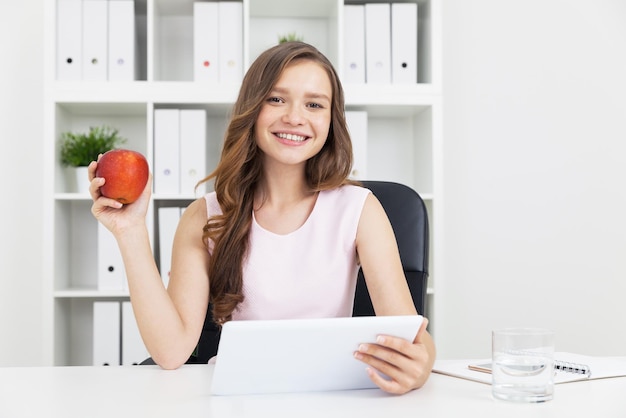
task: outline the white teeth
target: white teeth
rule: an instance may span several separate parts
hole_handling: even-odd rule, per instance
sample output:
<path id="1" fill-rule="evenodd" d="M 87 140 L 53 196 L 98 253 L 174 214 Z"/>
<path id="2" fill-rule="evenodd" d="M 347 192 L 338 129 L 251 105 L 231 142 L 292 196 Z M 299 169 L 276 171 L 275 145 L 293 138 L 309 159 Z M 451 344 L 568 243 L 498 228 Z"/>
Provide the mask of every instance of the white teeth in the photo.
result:
<path id="1" fill-rule="evenodd" d="M 277 136 L 280 138 L 288 140 L 297 142 L 301 142 L 305 140 L 307 138 L 303 136 L 302 136 L 284 133 L 277 133 Z"/>

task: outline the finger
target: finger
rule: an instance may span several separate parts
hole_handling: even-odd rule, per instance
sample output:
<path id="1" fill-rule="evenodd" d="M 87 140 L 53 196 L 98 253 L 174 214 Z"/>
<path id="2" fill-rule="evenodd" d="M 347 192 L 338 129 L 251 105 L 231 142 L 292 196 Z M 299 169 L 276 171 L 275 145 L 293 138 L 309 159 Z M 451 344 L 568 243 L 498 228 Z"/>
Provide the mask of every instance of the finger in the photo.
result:
<path id="1" fill-rule="evenodd" d="M 398 371 L 404 371 L 412 369 L 419 360 L 420 354 L 416 345 L 402 338 L 381 335 L 377 339 L 376 344 L 361 344 L 357 352 L 363 355 L 362 361 L 391 376 L 390 372 L 395 376 Z"/>
<path id="2" fill-rule="evenodd" d="M 414 386 L 414 378 L 423 374 L 424 352 L 423 346 L 411 343 L 403 338 L 386 336 L 379 336 L 375 344 L 360 344 L 358 351 L 354 354 L 356 358 L 369 365 L 405 386 Z"/>
<path id="3" fill-rule="evenodd" d="M 399 353 L 403 357 L 413 357 L 411 354 L 412 350 L 414 347 L 413 343 L 403 338 L 391 336 L 383 335 L 379 335 L 376 340 L 376 344 L 380 347 L 385 347 L 390 350 L 382 350 L 379 352 L 383 355 L 382 359 L 392 360 L 389 356 L 395 353 Z M 369 348 L 375 351 L 370 353 L 377 356 L 376 351 L 378 351 L 375 346 Z M 416 339 L 419 334 L 419 330 L 416 337 Z M 384 355 L 388 352 L 387 356 Z"/>
<path id="4" fill-rule="evenodd" d="M 386 375 L 393 380 L 402 381 L 406 379 L 404 371 L 411 367 L 411 361 L 406 357 L 395 351 L 372 344 L 362 344 L 359 349 L 355 354 L 355 358 L 370 366 L 376 370 Z"/>
<path id="5" fill-rule="evenodd" d="M 98 178 L 94 177 L 90 180 L 89 191 L 91 196 L 94 201 L 101 197 L 100 187 L 105 184 L 105 179 L 103 178 Z"/>
<path id="6" fill-rule="evenodd" d="M 93 180 L 95 178 L 95 174 L 97 166 L 97 162 L 93 161 L 88 165 L 88 177 L 89 181 Z"/>
<path id="7" fill-rule="evenodd" d="M 114 199 L 104 197 L 100 196 L 99 198 L 95 199 L 91 210 L 93 215 L 97 218 L 99 218 L 99 215 L 106 212 L 107 210 L 114 209 L 121 209 L 123 206 L 123 204 Z"/>
<path id="8" fill-rule="evenodd" d="M 401 394 L 405 393 L 411 389 L 407 388 L 401 386 L 397 381 L 393 380 L 389 380 L 385 378 L 379 373 L 369 366 L 366 370 L 371 381 L 375 384 L 382 390 L 389 393 L 394 394 Z"/>
<path id="9" fill-rule="evenodd" d="M 397 364 L 391 364 L 376 357 L 359 352 L 357 352 L 354 357 L 368 365 L 371 370 L 383 374 L 386 378 L 381 377 L 386 383 L 371 376 L 370 377 L 381 389 L 395 393 L 402 393 L 421 386 L 420 382 L 423 378 L 426 371 L 422 362 L 416 360 L 412 361 L 405 357 L 400 366 Z M 395 384 L 389 383 L 394 381 Z"/>

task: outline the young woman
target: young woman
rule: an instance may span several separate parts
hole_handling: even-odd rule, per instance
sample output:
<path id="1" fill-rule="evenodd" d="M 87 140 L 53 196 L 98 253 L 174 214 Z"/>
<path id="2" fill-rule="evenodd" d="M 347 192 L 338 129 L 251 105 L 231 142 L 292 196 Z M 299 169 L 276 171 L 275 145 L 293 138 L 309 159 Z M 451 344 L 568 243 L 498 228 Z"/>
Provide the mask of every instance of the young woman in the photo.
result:
<path id="1" fill-rule="evenodd" d="M 115 235 L 124 260 L 132 303 L 143 340 L 153 359 L 163 368 L 174 369 L 184 363 L 197 344 L 210 301 L 213 305 L 213 316 L 218 324 L 237 319 L 274 319 L 304 317 L 335 317 L 351 315 L 358 267 L 363 268 L 367 286 L 377 315 L 411 315 L 416 313 L 403 272 L 393 231 L 382 207 L 373 194 L 348 179 L 352 163 L 352 148 L 344 116 L 343 91 L 335 70 L 327 58 L 312 46 L 299 42 L 287 42 L 267 50 L 256 59 L 244 78 L 225 137 L 221 158 L 217 169 L 203 181 L 214 181 L 214 191 L 190 204 L 180 220 L 174 240 L 169 285 L 165 290 L 153 257 L 145 221 L 151 190 L 151 180 L 138 201 L 125 206 L 102 196 L 99 190 L 106 180 L 95 177 L 96 162 L 91 163 L 89 170 L 93 215 Z M 429 376 L 435 356 L 435 347 L 424 323 L 413 341 L 383 336 L 374 344 L 362 344 L 354 357 L 366 364 L 370 378 L 384 391 L 400 394 L 422 386 Z M 392 380 L 384 380 L 375 370 L 388 375 Z"/>

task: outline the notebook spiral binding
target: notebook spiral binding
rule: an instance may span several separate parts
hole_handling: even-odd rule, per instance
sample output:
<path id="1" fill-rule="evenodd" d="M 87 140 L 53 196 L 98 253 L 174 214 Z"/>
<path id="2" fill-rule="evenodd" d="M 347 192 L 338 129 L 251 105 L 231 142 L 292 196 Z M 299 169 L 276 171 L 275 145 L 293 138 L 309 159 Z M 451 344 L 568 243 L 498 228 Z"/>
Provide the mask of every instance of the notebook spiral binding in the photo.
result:
<path id="1" fill-rule="evenodd" d="M 564 372 L 580 374 L 585 375 L 590 378 L 591 374 L 591 370 L 588 365 L 568 362 L 555 360 L 554 365 L 555 370 L 563 371 Z"/>
<path id="2" fill-rule="evenodd" d="M 592 372 L 590 366 L 583 364 L 564 361 L 556 360 L 556 358 L 553 362 L 555 372 L 556 371 L 560 371 L 570 373 L 580 374 L 586 376 L 587 378 L 591 377 Z M 537 356 L 538 353 L 529 351 L 521 350 L 509 350 L 508 352 L 516 355 Z"/>

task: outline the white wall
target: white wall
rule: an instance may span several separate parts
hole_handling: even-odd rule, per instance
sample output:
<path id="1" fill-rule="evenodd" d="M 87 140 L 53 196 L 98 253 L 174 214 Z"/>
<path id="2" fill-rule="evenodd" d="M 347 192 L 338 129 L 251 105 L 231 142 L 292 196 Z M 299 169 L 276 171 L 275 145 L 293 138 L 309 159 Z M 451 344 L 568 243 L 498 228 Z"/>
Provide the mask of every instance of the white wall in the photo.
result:
<path id="1" fill-rule="evenodd" d="M 42 221 L 43 200 L 40 191 L 43 173 L 41 144 L 43 132 L 43 0 L 0 1 L 0 130 L 2 149 L 0 153 L 0 196 L 2 208 L 0 219 L 0 366 L 19 365 L 37 365 L 42 363 L 42 295 L 41 291 Z"/>
<path id="2" fill-rule="evenodd" d="M 495 327 L 526 325 L 552 327 L 557 333 L 557 350 L 602 355 L 626 355 L 626 78 L 626 3 L 622 0 L 528 0 L 521 2 L 494 0 L 443 0 L 445 187 L 445 280 L 437 289 L 440 317 L 436 317 L 439 357 L 490 356 L 490 331 Z"/>

